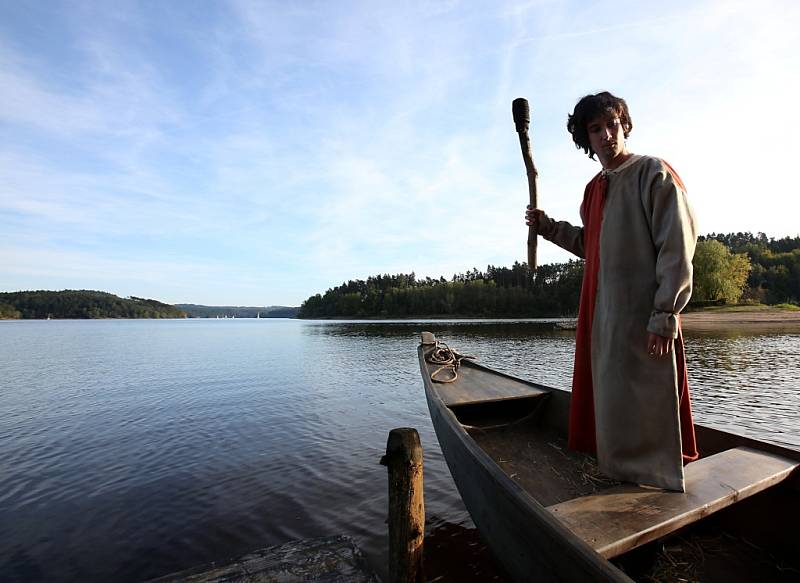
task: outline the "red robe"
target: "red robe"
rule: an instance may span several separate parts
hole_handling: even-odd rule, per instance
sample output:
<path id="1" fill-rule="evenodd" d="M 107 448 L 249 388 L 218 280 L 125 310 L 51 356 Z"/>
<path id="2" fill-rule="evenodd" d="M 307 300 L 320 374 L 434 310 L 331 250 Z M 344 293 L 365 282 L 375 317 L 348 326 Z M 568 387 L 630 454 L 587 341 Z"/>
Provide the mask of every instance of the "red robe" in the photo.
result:
<path id="1" fill-rule="evenodd" d="M 597 288 L 600 251 L 600 236 L 606 192 L 608 181 L 601 172 L 587 185 L 580 211 L 584 226 L 583 240 L 585 255 L 585 263 L 576 336 L 576 346 L 569 421 L 568 444 L 571 449 L 596 454 L 596 436 L 594 410 L 591 353 L 592 326 Z M 692 414 L 682 333 L 679 326 L 674 344 L 678 382 L 680 424 L 683 460 L 687 463 L 698 458 Z M 672 168 L 667 166 L 675 181 L 683 188 L 683 184 Z"/>

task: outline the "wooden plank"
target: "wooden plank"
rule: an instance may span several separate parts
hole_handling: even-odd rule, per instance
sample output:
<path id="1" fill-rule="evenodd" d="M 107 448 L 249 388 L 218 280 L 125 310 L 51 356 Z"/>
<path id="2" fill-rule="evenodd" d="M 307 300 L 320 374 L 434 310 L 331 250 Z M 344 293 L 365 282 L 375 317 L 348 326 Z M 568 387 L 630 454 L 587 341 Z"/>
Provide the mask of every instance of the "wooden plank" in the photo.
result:
<path id="1" fill-rule="evenodd" d="M 352 583 L 379 583 L 379 579 L 367 565 L 364 556 L 350 537 L 339 535 L 328 537 L 296 541 L 255 551 L 238 559 L 221 565 L 212 564 L 153 579 L 148 583 L 228 583 L 233 582 L 250 583 L 279 581 L 283 583 L 300 583 L 312 581 L 346 581 Z"/>
<path id="2" fill-rule="evenodd" d="M 549 392 L 524 383 L 524 382 L 496 374 L 488 374 L 481 370 L 463 364 L 458 371 L 458 379 L 453 383 L 439 383 L 435 385 L 436 391 L 447 406 L 463 405 L 484 402 L 494 402 L 504 400 L 525 398 L 549 394 Z M 432 365 L 428 364 L 429 370 Z"/>
<path id="3" fill-rule="evenodd" d="M 686 494 L 630 485 L 619 486 L 596 494 L 572 500 L 548 507 L 551 512 L 604 557 L 610 558 L 666 535 L 682 527 L 778 483 L 787 478 L 800 463 L 784 457 L 746 447 L 737 447 L 689 464 L 685 467 Z"/>

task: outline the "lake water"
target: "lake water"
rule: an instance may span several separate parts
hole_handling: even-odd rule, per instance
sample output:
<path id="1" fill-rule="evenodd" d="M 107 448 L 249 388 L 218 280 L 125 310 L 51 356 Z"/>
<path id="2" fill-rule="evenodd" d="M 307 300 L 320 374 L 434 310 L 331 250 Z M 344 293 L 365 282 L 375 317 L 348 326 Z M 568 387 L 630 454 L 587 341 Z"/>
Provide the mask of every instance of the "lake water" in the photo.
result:
<path id="1" fill-rule="evenodd" d="M 386 469 L 378 464 L 390 428 L 406 426 L 418 428 L 425 451 L 426 508 L 430 532 L 463 541 L 475 535 L 439 450 L 429 418 L 416 357 L 419 331 L 429 329 L 464 354 L 477 354 L 486 365 L 546 384 L 568 388 L 571 374 L 574 332 L 552 330 L 538 322 L 334 322 L 230 319 L 224 320 L 0 321 L 0 581 L 142 580 L 296 539 L 347 533 L 354 537 L 379 575 L 386 576 Z M 800 334 L 748 334 L 731 330 L 724 334 L 686 334 L 696 420 L 800 449 Z M 476 580 L 487 579 L 483 564 L 469 566 Z M 466 555 L 457 546 L 445 552 L 458 564 Z"/>

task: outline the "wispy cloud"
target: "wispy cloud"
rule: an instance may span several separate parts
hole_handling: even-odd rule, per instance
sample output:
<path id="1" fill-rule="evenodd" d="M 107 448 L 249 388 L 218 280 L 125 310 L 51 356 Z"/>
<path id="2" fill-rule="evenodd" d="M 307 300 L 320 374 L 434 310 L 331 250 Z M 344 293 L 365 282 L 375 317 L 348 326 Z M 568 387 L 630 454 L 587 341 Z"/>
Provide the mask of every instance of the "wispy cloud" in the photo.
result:
<path id="1" fill-rule="evenodd" d="M 798 89 L 800 42 L 793 32 L 800 10 L 793 2 L 765 1 L 754 12 L 746 2 L 675 2 L 658 14 L 636 4 L 539 1 L 497 4 L 490 2 L 409 3 L 391 6 L 361 2 L 319 4 L 234 0 L 197 10 L 191 3 L 142 4 L 53 3 L 28 11 L 8 3 L 0 9 L 0 126 L 7 137 L 0 147 L 0 247 L 3 287 L 99 287 L 127 295 L 151 295 L 165 300 L 229 304 L 297 304 L 310 295 L 351 278 L 400 271 L 436 276 L 524 259 L 526 182 L 509 108 L 513 97 L 528 96 L 533 109 L 532 132 L 543 206 L 556 217 L 576 221 L 583 186 L 598 167 L 574 149 L 565 130 L 566 114 L 580 95 L 607 88 L 628 98 L 635 119 L 632 149 L 667 157 L 685 178 L 705 230 L 762 230 L 774 235 L 797 234 L 784 192 L 790 183 L 798 121 L 784 113 Z M 539 246 L 541 262 L 567 260 L 567 254 L 546 243 Z"/>

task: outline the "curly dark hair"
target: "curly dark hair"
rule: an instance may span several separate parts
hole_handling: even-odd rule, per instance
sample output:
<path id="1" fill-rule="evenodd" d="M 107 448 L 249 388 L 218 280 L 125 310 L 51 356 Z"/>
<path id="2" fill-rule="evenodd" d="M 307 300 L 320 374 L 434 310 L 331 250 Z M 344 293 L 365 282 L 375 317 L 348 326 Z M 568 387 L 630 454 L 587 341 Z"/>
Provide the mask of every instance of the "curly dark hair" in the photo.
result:
<path id="1" fill-rule="evenodd" d="M 621 120 L 625 139 L 629 136 L 632 129 L 632 122 L 627 105 L 624 99 L 615 96 L 609 92 L 605 91 L 592 95 L 587 95 L 580 99 L 576 105 L 572 114 L 568 116 L 567 128 L 577 148 L 582 150 L 594 160 L 594 153 L 591 149 L 587 129 L 588 122 L 601 116 L 615 115 Z"/>

